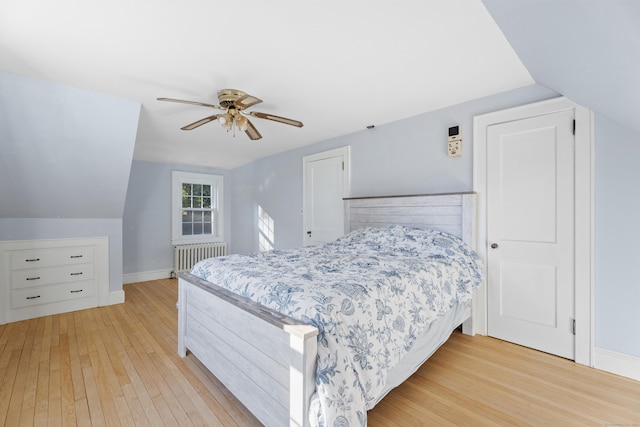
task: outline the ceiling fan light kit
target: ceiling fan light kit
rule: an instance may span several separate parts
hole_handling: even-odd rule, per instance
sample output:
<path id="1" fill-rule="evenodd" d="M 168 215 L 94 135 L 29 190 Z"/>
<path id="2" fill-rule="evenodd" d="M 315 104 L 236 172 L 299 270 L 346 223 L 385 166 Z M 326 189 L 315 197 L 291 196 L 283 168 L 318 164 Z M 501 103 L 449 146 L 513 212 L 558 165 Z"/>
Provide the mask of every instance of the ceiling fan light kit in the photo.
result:
<path id="1" fill-rule="evenodd" d="M 216 120 L 228 131 L 234 130 L 236 127 L 241 131 L 245 132 L 250 139 L 255 140 L 262 138 L 262 136 L 248 118 L 247 114 L 253 117 L 274 121 L 297 127 L 303 127 L 303 123 L 299 121 L 265 113 L 253 111 L 245 113 L 245 109 L 262 102 L 262 100 L 239 90 L 233 89 L 223 89 L 218 92 L 218 97 L 219 105 L 169 98 L 157 98 L 157 100 L 201 106 L 226 111 L 221 114 L 215 114 L 192 123 L 181 128 L 183 130 L 191 130 L 210 122 Z"/>

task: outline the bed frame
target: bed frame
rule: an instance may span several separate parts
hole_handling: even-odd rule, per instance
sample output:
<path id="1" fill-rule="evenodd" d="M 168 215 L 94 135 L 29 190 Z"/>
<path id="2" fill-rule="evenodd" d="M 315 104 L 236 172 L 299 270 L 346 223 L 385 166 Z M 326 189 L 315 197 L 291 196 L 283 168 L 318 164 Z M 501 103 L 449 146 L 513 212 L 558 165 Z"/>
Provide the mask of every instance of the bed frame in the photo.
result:
<path id="1" fill-rule="evenodd" d="M 179 273 L 178 354 L 184 358 L 189 350 L 266 426 L 308 426 L 309 402 L 315 387 L 315 365 L 317 350 L 317 329 L 187 273 Z M 446 231 L 463 238 L 475 248 L 475 195 L 470 192 L 426 195 L 350 198 L 345 198 L 345 233 L 362 227 L 398 224 Z"/>

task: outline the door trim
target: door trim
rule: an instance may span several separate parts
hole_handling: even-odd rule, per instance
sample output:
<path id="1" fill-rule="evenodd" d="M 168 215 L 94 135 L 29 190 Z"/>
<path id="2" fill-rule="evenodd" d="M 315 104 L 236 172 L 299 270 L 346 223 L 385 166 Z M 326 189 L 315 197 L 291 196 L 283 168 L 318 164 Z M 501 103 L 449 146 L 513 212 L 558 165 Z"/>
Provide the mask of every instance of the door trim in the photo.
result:
<path id="1" fill-rule="evenodd" d="M 307 167 L 308 163 L 328 158 L 342 156 L 344 161 L 343 190 L 343 197 L 350 196 L 350 146 L 344 146 L 339 148 L 329 150 L 304 156 L 303 155 L 302 187 L 302 206 L 301 211 L 303 219 L 303 226 L 301 233 L 303 245 L 305 241 L 304 235 L 308 227 L 308 219 L 304 210 L 306 203 L 307 194 L 306 193 L 306 183 Z M 344 205 L 343 207 L 343 216 L 344 214 Z"/>
<path id="2" fill-rule="evenodd" d="M 563 97 L 481 115 L 474 116 L 473 169 L 473 189 L 477 194 L 477 250 L 486 266 L 487 252 L 487 208 L 486 204 L 487 182 L 487 129 L 490 125 L 568 110 L 574 110 L 576 123 L 575 136 L 575 231 L 575 316 L 576 324 L 575 347 L 575 362 L 593 367 L 594 319 L 593 286 L 594 220 L 594 145 L 593 112 Z M 476 293 L 473 303 L 473 322 L 472 333 L 487 334 L 488 300 L 486 283 Z"/>

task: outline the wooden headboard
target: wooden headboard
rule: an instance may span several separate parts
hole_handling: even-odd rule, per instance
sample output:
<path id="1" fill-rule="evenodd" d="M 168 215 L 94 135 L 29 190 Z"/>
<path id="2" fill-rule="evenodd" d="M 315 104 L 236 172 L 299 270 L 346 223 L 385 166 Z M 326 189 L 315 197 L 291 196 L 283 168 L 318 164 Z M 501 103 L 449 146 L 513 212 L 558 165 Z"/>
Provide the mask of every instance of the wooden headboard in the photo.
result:
<path id="1" fill-rule="evenodd" d="M 475 221 L 475 193 L 470 192 L 466 193 L 451 193 L 399 196 L 371 197 L 352 197 L 343 199 L 345 203 L 345 233 L 364 227 L 380 227 L 392 224 L 406 225 L 421 228 L 428 228 L 448 232 L 461 238 L 473 247 L 476 248 Z"/>

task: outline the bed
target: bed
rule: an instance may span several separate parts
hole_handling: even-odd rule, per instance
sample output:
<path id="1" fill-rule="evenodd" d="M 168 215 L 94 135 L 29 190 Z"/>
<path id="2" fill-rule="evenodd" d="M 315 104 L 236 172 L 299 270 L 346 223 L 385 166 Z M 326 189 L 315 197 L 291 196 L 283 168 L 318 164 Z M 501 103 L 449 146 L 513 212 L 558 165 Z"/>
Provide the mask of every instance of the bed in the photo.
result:
<path id="1" fill-rule="evenodd" d="M 474 251 L 474 193 L 345 199 L 345 236 L 329 244 L 290 250 L 232 256 L 202 261 L 189 273 L 179 274 L 178 354 L 184 358 L 189 350 L 266 426 L 349 426 L 366 425 L 366 411 L 407 378 L 464 322 L 469 321 L 472 291 L 482 283 L 482 268 Z M 437 268 L 423 269 L 426 258 Z"/>

